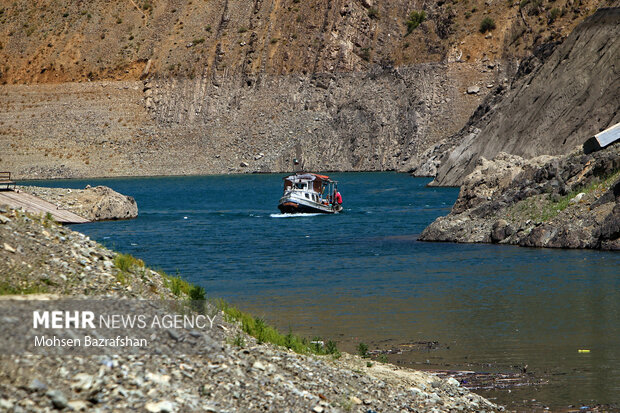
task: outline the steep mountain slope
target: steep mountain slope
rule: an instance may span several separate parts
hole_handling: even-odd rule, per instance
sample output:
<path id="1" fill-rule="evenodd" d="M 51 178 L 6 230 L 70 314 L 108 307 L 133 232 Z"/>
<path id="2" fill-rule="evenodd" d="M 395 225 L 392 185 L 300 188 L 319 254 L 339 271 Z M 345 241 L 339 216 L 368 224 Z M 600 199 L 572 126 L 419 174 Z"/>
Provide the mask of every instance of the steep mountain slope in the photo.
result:
<path id="1" fill-rule="evenodd" d="M 543 49 L 539 56 L 521 65 L 520 72 L 508 91 L 504 92 L 478 109 L 478 118 L 459 133 L 456 138 L 461 140 L 459 145 L 445 157 L 434 183 L 441 185 L 461 185 L 465 176 L 472 172 L 479 158 L 493 159 L 500 151 L 529 158 L 544 154 L 556 155 L 565 154 L 594 134 L 620 121 L 620 8 L 608 8 L 599 10 L 576 28 L 570 36 L 547 58 Z M 535 62 L 543 60 L 543 64 L 536 66 Z"/>
<path id="2" fill-rule="evenodd" d="M 373 64 L 385 62 L 396 66 L 449 60 L 458 57 L 465 61 L 527 55 L 532 46 L 567 35 L 578 22 L 606 1 L 584 0 L 558 0 L 551 2 L 540 0 L 513 2 L 486 0 L 419 1 L 329 0 L 310 1 L 290 0 L 216 0 L 131 0 L 78 2 L 67 0 L 17 0 L 0 5 L 0 61 L 5 62 L 1 70 L 0 82 L 15 83 L 82 81 L 89 79 L 137 80 L 149 61 L 150 74 L 168 77 L 195 77 L 208 73 L 247 76 L 249 81 L 257 81 L 265 74 L 365 71 Z M 425 12 L 426 20 L 409 33 L 407 22 L 412 11 Z M 489 37 L 478 32 L 483 18 L 492 18 L 497 27 Z"/>
<path id="3" fill-rule="evenodd" d="M 17 178 L 219 173 L 291 170 L 293 157 L 301 160 L 302 168 L 325 170 L 372 170 L 403 169 L 429 146 L 458 131 L 488 92 L 510 79 L 521 59 L 537 44 L 564 38 L 578 22 L 608 0 L 524 0 L 518 3 L 492 0 L 404 1 L 378 3 L 373 0 L 255 0 L 249 3 L 238 0 L 135 0 L 74 2 L 67 0 L 19 0 L 0 5 L 0 72 L 0 168 L 13 171 Z M 482 33 L 479 29 L 486 18 L 489 31 Z"/>

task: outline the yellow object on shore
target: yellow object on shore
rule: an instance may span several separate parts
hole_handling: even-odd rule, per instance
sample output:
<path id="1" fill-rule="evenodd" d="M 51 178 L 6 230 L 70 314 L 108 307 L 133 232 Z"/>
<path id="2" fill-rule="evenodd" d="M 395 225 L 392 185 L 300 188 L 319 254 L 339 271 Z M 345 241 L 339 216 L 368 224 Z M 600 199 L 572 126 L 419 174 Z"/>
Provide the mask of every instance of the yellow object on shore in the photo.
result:
<path id="1" fill-rule="evenodd" d="M 581 353 L 590 353 L 590 350 L 588 349 L 579 349 L 578 352 Z"/>

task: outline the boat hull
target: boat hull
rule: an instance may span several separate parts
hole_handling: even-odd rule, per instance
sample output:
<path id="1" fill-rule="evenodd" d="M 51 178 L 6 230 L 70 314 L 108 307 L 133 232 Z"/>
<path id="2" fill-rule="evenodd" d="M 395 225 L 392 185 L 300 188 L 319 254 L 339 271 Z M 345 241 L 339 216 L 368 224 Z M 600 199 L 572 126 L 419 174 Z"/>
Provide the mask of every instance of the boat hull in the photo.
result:
<path id="1" fill-rule="evenodd" d="M 343 208 L 339 205 L 334 207 L 328 205 L 324 205 L 318 204 L 314 205 L 309 203 L 308 204 L 285 199 L 282 199 L 278 205 L 278 209 L 283 213 L 293 214 L 298 213 L 318 213 L 331 214 L 339 212 Z"/>

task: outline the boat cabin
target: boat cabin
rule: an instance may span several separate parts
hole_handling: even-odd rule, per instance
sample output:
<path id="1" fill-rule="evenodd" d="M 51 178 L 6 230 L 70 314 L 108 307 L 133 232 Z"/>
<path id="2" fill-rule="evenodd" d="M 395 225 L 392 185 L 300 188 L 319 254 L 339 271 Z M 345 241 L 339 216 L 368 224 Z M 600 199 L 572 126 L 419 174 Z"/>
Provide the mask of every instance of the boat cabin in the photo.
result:
<path id="1" fill-rule="evenodd" d="M 328 213 L 339 212 L 342 208 L 340 204 L 336 203 L 337 186 L 337 182 L 332 180 L 328 176 L 311 173 L 298 173 L 284 178 L 284 190 L 283 195 L 278 206 L 281 211 L 286 213 L 305 212 L 315 212 Z"/>

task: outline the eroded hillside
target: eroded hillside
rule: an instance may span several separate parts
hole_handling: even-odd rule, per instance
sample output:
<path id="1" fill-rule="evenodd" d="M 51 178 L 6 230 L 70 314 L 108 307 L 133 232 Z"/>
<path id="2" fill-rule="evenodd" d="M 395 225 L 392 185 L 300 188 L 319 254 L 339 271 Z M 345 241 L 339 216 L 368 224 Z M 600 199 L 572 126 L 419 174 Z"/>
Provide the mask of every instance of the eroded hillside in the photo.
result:
<path id="1" fill-rule="evenodd" d="M 328 170 L 371 170 L 402 169 L 429 146 L 459 130 L 489 90 L 507 84 L 521 57 L 527 56 L 535 45 L 564 38 L 572 28 L 606 1 L 526 0 L 518 2 L 466 0 L 445 2 L 399 1 L 382 3 L 371 0 L 278 1 L 131 0 L 107 1 L 21 0 L 0 6 L 0 102 L 0 140 L 5 149 L 0 156 L 1 168 L 13 171 L 18 178 L 289 171 L 293 157 L 300 159 L 304 168 Z"/>
<path id="2" fill-rule="evenodd" d="M 554 48 L 542 49 L 532 58 L 522 64 L 516 78 L 508 89 L 480 108 L 481 118 L 459 133 L 460 144 L 445 158 L 435 182 L 444 185 L 460 185 L 465 177 L 472 171 L 480 158 L 492 159 L 501 151 L 529 158 L 542 154 L 557 155 L 567 154 L 576 146 L 582 145 L 588 138 L 620 121 L 620 77 L 618 71 L 620 60 L 620 8 L 603 8 L 579 25 L 563 43 Z"/>
<path id="3" fill-rule="evenodd" d="M 317 1 L 283 0 L 255 0 L 250 2 L 236 0 L 120 0 L 114 1 L 23 0 L 5 3 L 0 9 L 0 61 L 5 61 L 0 80 L 7 83 L 59 82 L 101 79 L 137 80 L 150 59 L 149 73 L 164 76 L 200 76 L 206 72 L 223 71 L 230 75 L 244 75 L 254 79 L 262 74 L 308 73 L 367 70 L 372 64 L 386 62 L 396 66 L 441 61 L 492 59 L 525 55 L 533 45 L 555 40 L 567 35 L 577 23 L 606 2 L 565 0 L 524 0 L 520 2 L 465 0 L 428 2 L 424 1 L 327 0 Z M 483 18 L 491 18 L 497 27 L 490 36 L 478 32 Z M 424 12 L 426 19 L 409 33 L 410 12 Z"/>

